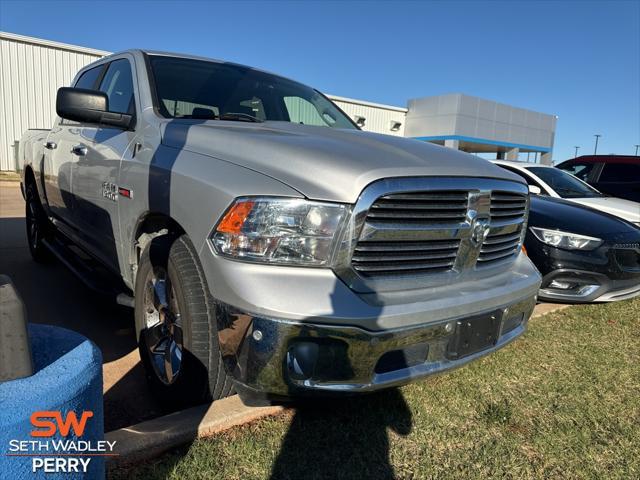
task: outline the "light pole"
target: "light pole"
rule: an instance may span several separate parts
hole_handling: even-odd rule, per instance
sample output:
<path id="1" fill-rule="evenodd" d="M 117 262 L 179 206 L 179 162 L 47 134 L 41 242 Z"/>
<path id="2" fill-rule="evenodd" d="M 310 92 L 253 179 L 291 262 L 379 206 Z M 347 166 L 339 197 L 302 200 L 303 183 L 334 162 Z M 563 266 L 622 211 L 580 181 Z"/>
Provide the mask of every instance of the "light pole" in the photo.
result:
<path id="1" fill-rule="evenodd" d="M 600 134 L 596 134 L 594 135 L 596 139 L 595 142 L 594 155 L 598 154 L 597 153 L 598 143 L 599 138 L 603 135 Z"/>
<path id="2" fill-rule="evenodd" d="M 578 151 L 580 148 L 580 146 L 574 146 L 575 150 L 574 158 L 576 158 L 578 155 Z"/>
<path id="3" fill-rule="evenodd" d="M 635 156 L 639 155 L 638 154 L 638 150 L 640 146 L 640 144 L 633 145 L 635 146 Z"/>

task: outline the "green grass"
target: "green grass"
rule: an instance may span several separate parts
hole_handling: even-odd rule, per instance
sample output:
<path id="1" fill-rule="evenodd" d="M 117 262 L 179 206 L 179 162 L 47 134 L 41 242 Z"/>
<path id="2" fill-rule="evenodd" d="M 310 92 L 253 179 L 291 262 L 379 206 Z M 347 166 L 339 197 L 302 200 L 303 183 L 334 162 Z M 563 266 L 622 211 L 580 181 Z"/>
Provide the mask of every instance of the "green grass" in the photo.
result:
<path id="1" fill-rule="evenodd" d="M 520 478 L 640 478 L 640 299 L 612 304 L 574 307 L 531 320 L 527 335 L 501 351 L 467 367 L 396 390 L 296 409 L 195 443 L 128 470 L 111 470 L 112 478 L 226 479 L 303 478 L 358 479 L 381 478 L 482 478 L 493 477 Z"/>

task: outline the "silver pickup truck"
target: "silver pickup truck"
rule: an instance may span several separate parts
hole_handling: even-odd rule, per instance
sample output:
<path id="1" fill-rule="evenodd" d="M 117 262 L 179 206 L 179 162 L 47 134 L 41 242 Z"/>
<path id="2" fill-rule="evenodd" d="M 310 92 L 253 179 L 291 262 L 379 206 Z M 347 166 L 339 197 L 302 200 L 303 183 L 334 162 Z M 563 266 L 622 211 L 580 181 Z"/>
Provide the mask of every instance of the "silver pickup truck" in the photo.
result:
<path id="1" fill-rule="evenodd" d="M 308 394 L 365 392 L 399 385 L 465 364 L 500 348 L 522 334 L 535 304 L 541 277 L 521 249 L 528 216 L 529 192 L 522 179 L 477 157 L 424 142 L 363 132 L 335 105 L 316 90 L 286 78 L 228 62 L 158 52 L 131 50 L 109 56 L 80 70 L 71 88 L 60 88 L 57 98 L 58 118 L 50 131 L 28 131 L 20 143 L 29 245 L 35 261 L 46 261 L 53 253 L 86 280 L 93 273 L 113 276 L 118 301 L 134 307 L 141 356 L 152 388 L 160 400 L 178 406 L 224 397 L 235 390 L 246 398 L 286 398 Z"/>

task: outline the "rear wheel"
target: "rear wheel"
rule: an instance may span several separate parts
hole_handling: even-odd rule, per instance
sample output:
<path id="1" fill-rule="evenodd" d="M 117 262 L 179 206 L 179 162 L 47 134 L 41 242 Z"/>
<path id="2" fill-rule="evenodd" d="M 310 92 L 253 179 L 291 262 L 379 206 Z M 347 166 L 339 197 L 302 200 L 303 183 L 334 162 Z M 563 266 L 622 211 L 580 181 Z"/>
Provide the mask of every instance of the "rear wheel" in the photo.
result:
<path id="1" fill-rule="evenodd" d="M 214 305 L 194 248 L 187 236 L 183 235 L 174 240 L 162 235 L 151 241 L 140 259 L 135 288 L 135 316 L 139 334 L 139 349 L 151 388 L 158 400 L 168 408 L 181 408 L 225 397 L 232 393 L 232 382 L 225 372 L 218 346 L 217 329 Z"/>
<path id="2" fill-rule="evenodd" d="M 36 262 L 43 263 L 51 260 L 51 253 L 42 241 L 51 234 L 51 226 L 49 221 L 40 201 L 35 184 L 29 183 L 26 188 L 25 196 L 26 200 L 26 208 L 25 217 L 27 238 L 30 252 L 32 257 Z"/>

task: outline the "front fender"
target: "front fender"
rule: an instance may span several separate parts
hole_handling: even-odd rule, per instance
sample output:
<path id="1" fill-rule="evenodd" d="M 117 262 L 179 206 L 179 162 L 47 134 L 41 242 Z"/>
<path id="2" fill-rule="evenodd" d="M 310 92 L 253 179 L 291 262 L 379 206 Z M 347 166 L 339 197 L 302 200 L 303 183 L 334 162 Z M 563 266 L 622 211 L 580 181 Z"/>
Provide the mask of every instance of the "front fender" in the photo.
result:
<path id="1" fill-rule="evenodd" d="M 134 261 L 137 228 L 142 218 L 150 214 L 159 214 L 173 220 L 188 234 L 197 251 L 201 250 L 213 227 L 234 199 L 241 196 L 255 195 L 295 197 L 301 197 L 300 193 L 279 181 L 255 171 L 214 158 L 183 149 L 178 149 L 161 145 L 154 151 L 143 151 L 134 158 L 122 161 L 119 185 L 134 192 L 131 198 L 120 197 L 118 202 L 121 230 L 121 252 L 128 254 L 118 256 L 130 262 Z M 121 265 L 126 282 L 130 271 L 129 265 Z"/>

